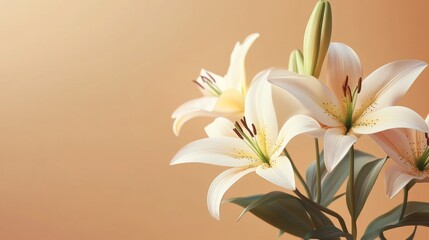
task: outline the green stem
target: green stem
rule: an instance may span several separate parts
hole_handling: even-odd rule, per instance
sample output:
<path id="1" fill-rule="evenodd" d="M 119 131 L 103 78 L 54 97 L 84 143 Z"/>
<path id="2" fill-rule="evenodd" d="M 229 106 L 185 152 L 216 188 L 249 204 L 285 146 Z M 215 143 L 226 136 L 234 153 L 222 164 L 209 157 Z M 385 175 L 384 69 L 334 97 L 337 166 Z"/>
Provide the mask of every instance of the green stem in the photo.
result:
<path id="1" fill-rule="evenodd" d="M 293 161 L 286 148 L 283 151 L 285 155 L 290 161 L 294 171 L 305 190 L 308 197 L 311 198 L 311 194 L 309 189 L 304 179 L 296 167 Z"/>
<path id="2" fill-rule="evenodd" d="M 355 199 L 354 180 L 354 154 L 354 146 L 351 146 L 349 153 L 350 157 L 350 163 L 349 182 L 350 195 L 351 211 L 351 216 L 352 232 L 353 240 L 357 239 L 357 230 L 355 206 Z"/>
<path id="3" fill-rule="evenodd" d="M 315 138 L 315 142 L 316 156 L 316 168 L 317 186 L 317 197 L 316 201 L 319 205 L 321 201 L 321 173 L 320 160 L 319 145 L 318 140 L 319 139 Z"/>
<path id="4" fill-rule="evenodd" d="M 399 219 L 400 222 L 403 218 L 406 210 L 408 199 L 408 193 L 411 187 L 411 186 L 412 185 L 408 184 L 404 187 L 403 192 L 404 190 L 403 196 L 403 200 L 402 207 Z"/>

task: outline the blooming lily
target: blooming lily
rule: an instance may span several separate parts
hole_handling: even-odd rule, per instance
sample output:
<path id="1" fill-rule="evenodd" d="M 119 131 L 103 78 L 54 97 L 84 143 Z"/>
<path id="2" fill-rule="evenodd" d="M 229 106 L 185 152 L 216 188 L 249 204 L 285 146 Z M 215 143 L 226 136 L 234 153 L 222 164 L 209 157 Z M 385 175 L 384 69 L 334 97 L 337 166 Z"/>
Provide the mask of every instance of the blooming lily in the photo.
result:
<path id="1" fill-rule="evenodd" d="M 398 61 L 387 64 L 377 69 L 362 81 L 362 71 L 360 61 L 354 50 L 342 43 L 331 43 L 328 53 L 327 74 L 327 85 L 313 77 L 301 75 L 285 70 L 272 70 L 269 77 L 270 82 L 286 90 L 297 98 L 323 126 L 327 130 L 324 136 L 325 149 L 324 156 L 326 166 L 329 172 L 339 163 L 361 134 L 373 134 L 385 130 L 395 128 L 411 128 L 426 132 L 429 128 L 420 121 L 421 117 L 415 112 L 408 108 L 397 106 L 392 106 L 409 88 L 416 78 L 427 65 L 423 62 L 415 60 Z"/>
<path id="2" fill-rule="evenodd" d="M 174 133 L 178 135 L 180 130 L 184 123 L 195 117 L 200 116 L 242 116 L 244 109 L 244 102 L 246 91 L 246 81 L 244 64 L 246 55 L 250 47 L 259 35 L 260 34 L 255 33 L 250 35 L 244 40 L 243 44 L 237 42 L 231 55 L 229 68 L 225 76 L 223 77 L 202 69 L 199 76 L 194 82 L 200 89 L 204 96 L 200 98 L 194 99 L 187 102 L 178 107 L 172 114 L 172 118 L 174 118 L 173 129 Z"/>
<path id="3" fill-rule="evenodd" d="M 295 189 L 295 183 L 293 169 L 288 158 L 281 155 L 287 143 L 296 135 L 319 130 L 321 126 L 313 118 L 303 115 L 290 118 L 279 131 L 273 103 L 271 85 L 267 80 L 269 69 L 257 75 L 246 97 L 244 118 L 234 123 L 225 118 L 218 118 L 205 128 L 209 137 L 191 143 L 182 148 L 172 159 L 171 164 L 194 162 L 233 167 L 218 175 L 209 188 L 207 199 L 209 212 L 214 218 L 219 219 L 220 204 L 224 194 L 235 182 L 248 173 L 256 171 L 259 176 L 279 186 L 289 189 Z"/>
<path id="4" fill-rule="evenodd" d="M 392 129 L 372 135 L 372 137 L 386 153 L 391 158 L 397 163 L 389 168 L 386 172 L 385 177 L 385 186 L 386 194 L 391 198 L 393 197 L 412 180 L 416 180 L 418 182 L 425 182 L 429 181 L 429 138 L 427 133 L 410 129 Z M 426 123 L 429 127 L 429 115 L 426 119 Z"/>

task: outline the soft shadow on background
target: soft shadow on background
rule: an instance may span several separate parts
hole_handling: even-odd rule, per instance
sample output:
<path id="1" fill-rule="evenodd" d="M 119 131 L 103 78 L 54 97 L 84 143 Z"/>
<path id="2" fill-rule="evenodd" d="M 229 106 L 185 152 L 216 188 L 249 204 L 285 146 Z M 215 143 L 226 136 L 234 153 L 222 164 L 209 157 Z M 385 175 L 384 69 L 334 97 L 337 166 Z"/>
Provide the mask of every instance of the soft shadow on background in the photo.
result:
<path id="1" fill-rule="evenodd" d="M 248 54 L 247 65 L 248 82 L 259 71 L 271 66 L 286 67 L 290 50 L 301 47 L 305 24 L 316 1 L 305 0 L 247 1 L 208 1 L 192 0 L 170 1 L 149 0 L 137 1 L 57 1 L 0 1 L 0 239 L 71 239 L 104 239 L 277 239 L 277 230 L 249 214 L 236 224 L 241 209 L 231 204 L 222 204 L 220 222 L 211 218 L 206 208 L 206 193 L 211 182 L 224 168 L 206 165 L 190 164 L 170 167 L 168 163 L 177 150 L 190 141 L 204 137 L 203 128 L 211 120 L 207 119 L 194 120 L 185 126 L 180 137 L 173 137 L 170 115 L 175 108 L 185 101 L 201 95 L 192 81 L 203 67 L 221 75 L 226 72 L 230 53 L 235 43 L 254 31 L 262 34 Z M 383 64 L 400 59 L 418 59 L 429 62 L 429 14 L 429 2 L 425 0 L 405 1 L 401 0 L 357 1 L 332 0 L 333 18 L 333 41 L 342 41 L 353 47 L 360 56 L 365 76 Z M 384 193 L 381 175 L 359 220 L 360 234 L 369 221 L 399 203 L 401 194 L 389 201 Z M 426 69 L 400 103 L 414 109 L 424 117 L 428 113 L 427 92 L 429 85 L 429 69 Z M 249 175 L 231 188 L 226 197 L 251 195 L 280 189 L 254 175 Z M 289 148 L 302 170 L 313 160 L 313 141 L 309 137 L 301 136 L 293 140 Z M 409 199 L 429 201 L 428 184 L 420 184 L 411 191 Z M 362 138 L 357 147 L 382 157 L 382 153 L 369 138 Z M 388 239 L 404 239 L 411 229 L 388 232 Z M 343 198 L 332 206 L 348 216 Z M 429 230 L 420 227 L 416 239 L 424 239 Z"/>

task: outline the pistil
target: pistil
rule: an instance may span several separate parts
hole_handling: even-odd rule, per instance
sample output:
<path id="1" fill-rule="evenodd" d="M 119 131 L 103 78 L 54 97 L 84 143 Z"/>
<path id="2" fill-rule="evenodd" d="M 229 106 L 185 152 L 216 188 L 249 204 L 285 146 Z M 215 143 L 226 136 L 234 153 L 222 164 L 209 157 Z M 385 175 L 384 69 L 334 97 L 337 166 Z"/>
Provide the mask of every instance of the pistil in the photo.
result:
<path id="1" fill-rule="evenodd" d="M 342 86 L 342 88 L 345 100 L 346 113 L 345 126 L 346 126 L 347 132 L 351 129 L 353 121 L 353 114 L 356 104 L 358 96 L 358 95 L 361 91 L 362 85 L 362 78 L 359 78 L 358 85 L 354 88 L 353 93 L 349 85 L 348 80 L 348 76 L 346 76 L 346 79 Z"/>
<path id="2" fill-rule="evenodd" d="M 419 171 L 425 171 L 427 166 L 429 165 L 429 138 L 428 133 L 425 133 L 426 141 L 427 141 L 427 145 L 425 151 L 423 153 L 417 161 L 416 165 Z"/>
<path id="3" fill-rule="evenodd" d="M 235 123 L 235 127 L 233 130 L 239 138 L 243 140 L 256 154 L 260 159 L 263 162 L 269 164 L 269 158 L 265 155 L 257 141 L 257 130 L 254 124 L 252 123 L 250 128 L 246 121 L 246 117 L 244 117 L 240 120 L 240 122 L 236 121 Z"/>

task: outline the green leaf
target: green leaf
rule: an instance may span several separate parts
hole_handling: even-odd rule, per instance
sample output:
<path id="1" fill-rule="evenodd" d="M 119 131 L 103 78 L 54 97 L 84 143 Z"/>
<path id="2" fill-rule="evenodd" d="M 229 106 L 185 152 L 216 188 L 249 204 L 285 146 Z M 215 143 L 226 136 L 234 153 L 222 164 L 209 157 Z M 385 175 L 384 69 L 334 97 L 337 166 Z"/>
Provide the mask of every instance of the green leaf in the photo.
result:
<path id="1" fill-rule="evenodd" d="M 386 239 L 383 234 L 383 232 L 388 230 L 405 226 L 415 226 L 414 230 L 412 234 L 408 239 L 412 239 L 415 233 L 417 226 L 424 226 L 429 227 L 429 212 L 414 212 L 403 219 L 398 223 L 393 225 L 385 226 L 382 230 L 380 234 L 380 238 L 382 239 Z"/>
<path id="2" fill-rule="evenodd" d="M 310 232 L 304 236 L 304 240 L 314 239 L 314 238 L 323 240 L 328 239 L 340 239 L 340 237 L 344 237 L 347 239 L 352 239 L 352 235 L 348 234 L 343 232 L 337 228 L 333 226 L 325 226 Z"/>
<path id="3" fill-rule="evenodd" d="M 378 159 L 367 163 L 362 166 L 361 165 L 355 168 L 354 190 L 355 190 L 354 196 L 355 208 L 355 218 L 357 219 L 361 212 L 371 191 L 382 168 L 387 158 L 382 159 Z M 350 213 L 351 212 L 350 193 L 349 186 L 347 186 L 347 205 Z"/>
<path id="4" fill-rule="evenodd" d="M 362 239 L 363 240 L 372 240 L 381 235 L 381 234 L 387 226 L 395 225 L 395 224 L 399 223 L 399 219 L 402 206 L 402 203 L 390 211 L 380 216 L 371 222 L 368 226 Z M 412 202 L 407 203 L 405 214 L 405 218 L 410 215 L 417 212 L 422 213 L 429 213 L 429 203 L 421 202 Z"/>
<path id="5" fill-rule="evenodd" d="M 282 231 L 301 238 L 314 229 L 312 222 L 302 204 L 301 200 L 289 194 L 281 192 L 272 192 L 265 195 L 258 195 L 254 196 L 230 199 L 228 201 L 244 207 L 243 214 L 249 211 L 266 222 Z"/>
<path id="6" fill-rule="evenodd" d="M 320 156 L 320 163 L 321 171 L 322 187 L 321 206 L 327 206 L 335 200 L 335 195 L 344 182 L 348 175 L 349 163 L 349 154 L 346 155 L 341 161 L 333 170 L 330 174 L 327 171 L 324 162 L 324 155 L 323 150 Z M 317 198 L 316 160 L 307 168 L 306 177 L 307 185 L 311 193 L 312 199 L 315 201 Z M 355 150 L 355 161 L 356 165 L 355 168 L 357 168 L 368 162 L 373 161 L 376 157 L 361 151 Z"/>

